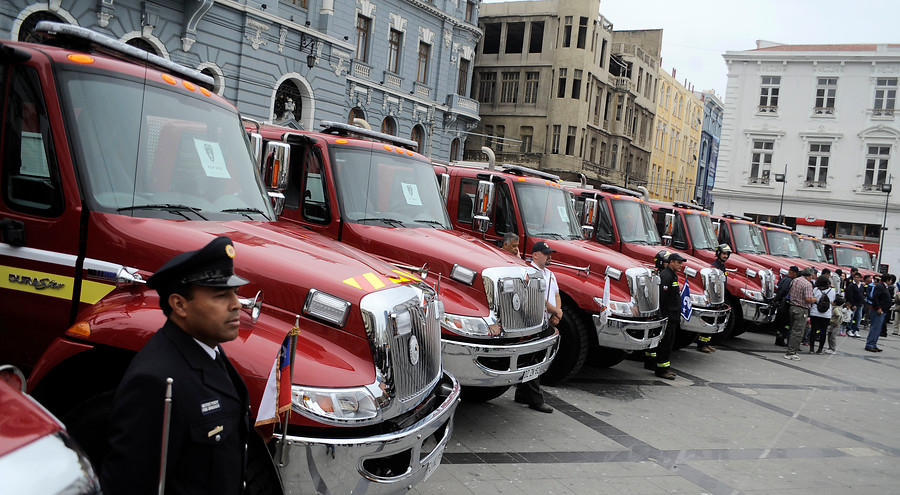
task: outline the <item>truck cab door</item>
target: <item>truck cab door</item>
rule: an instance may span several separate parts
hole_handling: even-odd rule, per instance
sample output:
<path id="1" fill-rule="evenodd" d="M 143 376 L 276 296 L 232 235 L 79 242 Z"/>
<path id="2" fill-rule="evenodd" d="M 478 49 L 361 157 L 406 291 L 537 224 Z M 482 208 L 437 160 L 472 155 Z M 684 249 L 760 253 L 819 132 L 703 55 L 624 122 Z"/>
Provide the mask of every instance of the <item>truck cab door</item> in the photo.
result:
<path id="1" fill-rule="evenodd" d="M 289 172 L 288 187 L 285 193 L 285 209 L 283 215 L 288 218 L 301 223 L 312 230 L 317 231 L 336 239 L 339 234 L 339 219 L 332 201 L 333 197 L 328 186 L 330 179 L 326 174 L 321 152 L 318 147 L 310 143 L 300 145 L 291 144 L 292 167 Z"/>
<path id="2" fill-rule="evenodd" d="M 80 264 L 78 255 L 80 203 L 77 196 L 61 118 L 48 112 L 48 101 L 56 108 L 56 91 L 52 87 L 43 92 L 37 68 L 27 64 L 0 64 L 0 190 L 0 269 L 0 299 L 0 362 L 11 363 L 27 368 L 33 366 L 44 349 L 70 325 L 74 314 L 73 302 L 81 295 Z M 64 183 L 69 183 L 68 194 L 64 194 Z"/>

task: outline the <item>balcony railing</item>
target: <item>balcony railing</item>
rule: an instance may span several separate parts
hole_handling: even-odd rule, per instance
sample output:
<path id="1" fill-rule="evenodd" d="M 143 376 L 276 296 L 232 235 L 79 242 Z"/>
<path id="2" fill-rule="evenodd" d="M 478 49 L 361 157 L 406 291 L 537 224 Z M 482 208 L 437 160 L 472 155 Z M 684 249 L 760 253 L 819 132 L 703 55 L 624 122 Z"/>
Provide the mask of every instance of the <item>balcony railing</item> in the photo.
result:
<path id="1" fill-rule="evenodd" d="M 456 94 L 451 94 L 447 96 L 447 105 L 451 112 L 455 112 L 477 117 L 479 112 L 479 104 L 477 100 L 469 98 Z"/>
<path id="2" fill-rule="evenodd" d="M 771 182 L 769 177 L 751 177 L 749 178 L 748 179 L 748 184 L 754 184 L 767 185 Z"/>
<path id="3" fill-rule="evenodd" d="M 402 84 L 402 78 L 392 72 L 385 70 L 383 74 L 383 84 L 396 88 L 400 88 Z"/>
<path id="4" fill-rule="evenodd" d="M 431 98 L 431 88 L 420 83 L 416 82 L 414 86 L 416 95 L 425 98 Z"/>
<path id="5" fill-rule="evenodd" d="M 835 110 L 834 107 L 814 107 L 814 114 L 817 115 L 833 115 Z"/>
<path id="6" fill-rule="evenodd" d="M 370 77 L 371 67 L 357 60 L 353 60 L 352 67 L 353 75 L 359 77 L 368 79 Z"/>
<path id="7" fill-rule="evenodd" d="M 804 187 L 811 188 L 826 188 L 828 182 L 824 181 L 809 181 L 809 180 L 804 182 Z"/>
<path id="8" fill-rule="evenodd" d="M 777 112 L 778 107 L 776 106 L 764 105 L 760 105 L 758 108 L 758 112 L 761 113 L 765 113 L 776 114 Z"/>
<path id="9" fill-rule="evenodd" d="M 891 108 L 886 108 L 882 109 L 872 109 L 871 112 L 873 116 L 880 117 L 893 117 L 895 109 Z"/>

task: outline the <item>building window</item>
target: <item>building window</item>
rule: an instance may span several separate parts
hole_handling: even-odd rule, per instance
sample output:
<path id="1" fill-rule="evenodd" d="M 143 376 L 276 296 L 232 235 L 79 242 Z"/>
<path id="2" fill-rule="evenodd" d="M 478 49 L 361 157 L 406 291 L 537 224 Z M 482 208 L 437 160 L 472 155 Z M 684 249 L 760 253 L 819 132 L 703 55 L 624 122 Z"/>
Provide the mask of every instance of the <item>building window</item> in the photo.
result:
<path id="1" fill-rule="evenodd" d="M 459 60 L 459 69 L 458 76 L 457 95 L 464 95 L 466 94 L 470 61 L 461 57 Z"/>
<path id="2" fill-rule="evenodd" d="M 521 126 L 520 129 L 520 138 L 521 142 L 520 147 L 520 153 L 532 153 L 533 135 L 533 127 L 529 126 Z"/>
<path id="3" fill-rule="evenodd" d="M 418 57 L 417 82 L 424 84 L 427 82 L 428 66 L 431 46 L 423 42 L 419 43 Z"/>
<path id="4" fill-rule="evenodd" d="M 558 90 L 557 97 L 560 98 L 565 98 L 566 90 L 566 84 L 567 68 L 559 68 Z"/>
<path id="5" fill-rule="evenodd" d="M 368 62 L 368 48 L 371 20 L 364 16 L 358 14 L 356 26 L 357 34 L 357 38 L 356 51 L 357 59 L 363 62 Z"/>
<path id="6" fill-rule="evenodd" d="M 614 170 L 615 170 L 617 166 L 618 150 L 618 146 L 617 144 L 613 144 L 610 159 L 610 168 Z"/>
<path id="7" fill-rule="evenodd" d="M 485 142 L 484 146 L 489 147 L 489 148 L 493 147 L 493 125 L 484 125 Z"/>
<path id="8" fill-rule="evenodd" d="M 511 22 L 506 24 L 506 42 L 505 53 L 522 53 L 524 40 L 525 22 Z"/>
<path id="9" fill-rule="evenodd" d="M 395 74 L 399 72 L 400 48 L 402 44 L 402 32 L 390 28 L 388 62 L 387 69 Z"/>
<path id="10" fill-rule="evenodd" d="M 471 1 L 467 1 L 466 3 L 465 16 L 465 20 L 470 23 L 472 23 L 474 19 L 475 13 L 475 4 Z"/>
<path id="11" fill-rule="evenodd" d="M 572 26 L 573 18 L 572 16 L 565 16 L 565 21 L 563 37 L 563 47 L 570 47 L 571 43 Z"/>
<path id="12" fill-rule="evenodd" d="M 392 135 L 396 135 L 396 122 L 393 117 L 385 117 L 383 121 L 382 120 L 381 131 L 382 133 Z"/>
<path id="13" fill-rule="evenodd" d="M 596 154 L 597 140 L 595 137 L 592 137 L 590 141 L 589 154 L 589 160 L 591 163 L 595 163 Z"/>
<path id="14" fill-rule="evenodd" d="M 483 103 L 494 103 L 494 97 L 496 81 L 496 72 L 479 72 L 479 95 L 478 100 Z"/>
<path id="15" fill-rule="evenodd" d="M 577 41 L 577 48 L 583 49 L 585 48 L 587 31 L 587 17 L 580 17 Z"/>
<path id="16" fill-rule="evenodd" d="M 582 77 L 583 71 L 579 69 L 575 69 L 574 72 L 572 91 L 571 95 L 572 99 L 580 99 L 580 92 L 582 84 Z"/>
<path id="17" fill-rule="evenodd" d="M 814 113 L 818 115 L 831 115 L 834 113 L 836 93 L 837 83 L 837 78 L 817 78 L 816 96 L 815 103 Z"/>
<path id="18" fill-rule="evenodd" d="M 348 123 L 353 124 L 355 119 L 365 120 L 365 116 L 363 111 L 360 107 L 355 107 L 351 109 L 348 115 Z"/>
<path id="19" fill-rule="evenodd" d="M 606 64 L 605 61 L 607 45 L 608 42 L 606 38 L 603 38 L 602 40 L 600 53 L 599 58 L 599 64 L 602 69 Z"/>
<path id="20" fill-rule="evenodd" d="M 484 25 L 483 54 L 499 54 L 500 45 L 501 25 L 500 23 L 489 23 Z"/>
<path id="21" fill-rule="evenodd" d="M 617 98 L 616 107 L 616 111 L 615 120 L 617 121 L 621 121 L 622 117 L 622 113 L 624 101 L 624 95 L 618 95 Z"/>
<path id="22" fill-rule="evenodd" d="M 558 154 L 559 152 L 560 139 L 561 127 L 560 125 L 553 125 L 552 129 L 551 148 L 551 154 Z"/>
<path id="23" fill-rule="evenodd" d="M 774 140 L 753 140 L 751 159 L 751 166 L 749 182 L 752 184 L 768 184 L 769 180 L 774 151 Z"/>
<path id="24" fill-rule="evenodd" d="M 758 111 L 762 113 L 777 113 L 780 81 L 780 76 L 762 76 Z"/>
<path id="25" fill-rule="evenodd" d="M 880 116 L 894 116 L 894 111 L 898 82 L 898 78 L 877 78 L 873 111 L 873 115 Z"/>
<path id="26" fill-rule="evenodd" d="M 866 157 L 866 168 L 864 182 L 864 189 L 879 189 L 881 184 L 885 183 L 887 175 L 887 170 L 890 154 L 891 146 L 867 146 L 868 151 Z"/>
<path id="27" fill-rule="evenodd" d="M 568 126 L 567 138 L 565 152 L 566 155 L 574 155 L 574 148 L 576 133 L 576 126 Z"/>
<path id="28" fill-rule="evenodd" d="M 451 141 L 450 154 L 450 158 L 449 156 L 450 161 L 456 161 L 460 159 L 459 153 L 460 145 L 460 138 L 455 138 Z"/>
<path id="29" fill-rule="evenodd" d="M 809 149 L 807 174 L 805 184 L 806 187 L 825 187 L 826 183 L 831 144 L 815 143 L 810 143 Z"/>
<path id="30" fill-rule="evenodd" d="M 529 104 L 536 104 L 539 85 L 539 72 L 526 72 L 526 81 L 525 88 L 524 103 Z"/>
<path id="31" fill-rule="evenodd" d="M 424 129 L 421 125 L 417 125 L 412 128 L 411 139 L 418 143 L 417 151 L 420 153 L 424 153 L 425 135 Z"/>
<path id="32" fill-rule="evenodd" d="M 541 53 L 542 49 L 544 29 L 544 24 L 543 20 L 538 22 L 531 22 L 531 27 L 529 41 L 529 53 Z"/>
<path id="33" fill-rule="evenodd" d="M 503 150 L 505 138 L 505 126 L 499 124 L 496 128 L 496 150 L 501 153 Z"/>
<path id="34" fill-rule="evenodd" d="M 519 86 L 519 72 L 502 72 L 501 91 L 501 96 L 500 103 L 517 103 L 517 97 Z"/>

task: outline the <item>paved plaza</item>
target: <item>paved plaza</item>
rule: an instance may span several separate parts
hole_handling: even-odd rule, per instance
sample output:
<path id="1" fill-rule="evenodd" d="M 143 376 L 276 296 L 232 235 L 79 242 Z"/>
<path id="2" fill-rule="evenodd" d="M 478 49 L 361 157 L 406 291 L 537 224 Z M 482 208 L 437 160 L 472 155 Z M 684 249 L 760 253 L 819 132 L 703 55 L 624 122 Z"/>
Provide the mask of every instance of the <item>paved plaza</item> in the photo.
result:
<path id="1" fill-rule="evenodd" d="M 880 339 L 882 354 L 864 352 L 864 340 L 838 336 L 837 354 L 810 355 L 801 347 L 801 361 L 786 361 L 770 334 L 748 332 L 719 346 L 716 354 L 702 354 L 692 348 L 674 352 L 672 362 L 678 377 L 675 381 L 658 380 L 637 361 L 626 361 L 609 370 L 588 366 L 575 378 L 558 387 L 545 387 L 547 402 L 557 410 L 545 415 L 513 402 L 513 390 L 487 404 L 462 403 L 456 412 L 455 429 L 441 465 L 428 481 L 414 488 L 411 493 L 426 494 L 746 494 L 900 494 L 900 336 Z"/>

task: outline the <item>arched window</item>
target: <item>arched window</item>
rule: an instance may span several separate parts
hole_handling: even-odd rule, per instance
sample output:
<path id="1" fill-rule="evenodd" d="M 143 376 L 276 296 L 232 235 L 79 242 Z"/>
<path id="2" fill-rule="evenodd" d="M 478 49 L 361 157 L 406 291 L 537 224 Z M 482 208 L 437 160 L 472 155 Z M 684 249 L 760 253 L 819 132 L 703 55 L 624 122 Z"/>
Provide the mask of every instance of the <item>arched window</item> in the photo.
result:
<path id="1" fill-rule="evenodd" d="M 396 120 L 392 117 L 385 117 L 382 122 L 381 129 L 382 133 L 391 135 L 396 136 Z"/>
<path id="2" fill-rule="evenodd" d="M 355 107 L 349 112 L 348 119 L 348 123 L 353 125 L 355 119 L 359 118 L 360 119 L 365 120 L 365 116 L 363 111 L 360 107 Z"/>
<path id="3" fill-rule="evenodd" d="M 290 80 L 286 80 L 281 84 L 276 92 L 274 104 L 274 116 L 277 121 L 283 121 L 292 120 L 300 122 L 302 113 L 302 104 L 301 93 L 296 84 Z"/>
<path id="4" fill-rule="evenodd" d="M 126 41 L 126 44 L 135 47 L 152 54 L 156 55 L 160 55 L 155 47 L 149 42 L 142 38 L 133 38 Z"/>
<path id="5" fill-rule="evenodd" d="M 417 151 L 424 154 L 425 134 L 424 129 L 421 125 L 417 125 L 413 127 L 411 135 L 411 140 L 418 142 L 418 147 Z"/>
<path id="6" fill-rule="evenodd" d="M 65 22 L 65 20 L 58 16 L 48 11 L 38 11 L 27 16 L 21 24 L 18 34 L 18 41 L 29 42 L 38 42 L 39 38 L 34 35 L 33 32 L 38 22 L 42 21 Z"/>
<path id="7" fill-rule="evenodd" d="M 460 159 L 459 155 L 460 143 L 460 138 L 455 138 L 451 141 L 450 154 L 450 161 L 455 161 Z"/>

